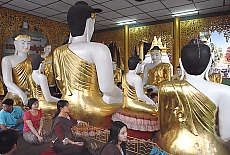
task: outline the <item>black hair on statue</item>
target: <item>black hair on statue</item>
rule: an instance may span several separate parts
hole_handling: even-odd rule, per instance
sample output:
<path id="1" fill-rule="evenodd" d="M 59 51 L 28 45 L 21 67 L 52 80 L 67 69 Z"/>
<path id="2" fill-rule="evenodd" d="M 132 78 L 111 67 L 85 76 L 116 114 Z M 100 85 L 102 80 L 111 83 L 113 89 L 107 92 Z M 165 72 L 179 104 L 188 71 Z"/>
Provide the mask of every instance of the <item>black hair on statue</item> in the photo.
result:
<path id="1" fill-rule="evenodd" d="M 67 17 L 68 26 L 71 33 L 72 37 L 78 36 L 82 36 L 84 32 L 86 24 L 86 20 L 91 17 L 91 13 L 95 13 L 94 9 L 85 2 L 83 1 L 80 1 L 76 2 L 74 6 L 73 6 L 68 10 Z"/>
<path id="2" fill-rule="evenodd" d="M 207 66 L 209 62 L 211 54 L 210 53 L 210 47 L 204 44 L 198 39 L 192 39 L 187 45 L 182 48 L 181 55 L 181 60 L 184 68 L 187 73 L 191 75 L 199 75 L 203 73 Z"/>
<path id="3" fill-rule="evenodd" d="M 132 55 L 129 59 L 128 62 L 129 71 L 130 70 L 135 70 L 135 69 L 137 65 L 141 60 L 137 54 Z"/>

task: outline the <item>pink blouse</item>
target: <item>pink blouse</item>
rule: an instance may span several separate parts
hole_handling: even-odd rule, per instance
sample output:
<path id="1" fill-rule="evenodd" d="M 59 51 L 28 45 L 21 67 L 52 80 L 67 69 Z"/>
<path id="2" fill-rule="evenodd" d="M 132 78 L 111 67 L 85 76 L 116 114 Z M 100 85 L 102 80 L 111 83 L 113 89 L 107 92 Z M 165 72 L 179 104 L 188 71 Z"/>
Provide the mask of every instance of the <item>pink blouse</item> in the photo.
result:
<path id="1" fill-rule="evenodd" d="M 24 121 L 24 125 L 23 132 L 27 132 L 31 131 L 29 127 L 26 122 L 27 120 L 31 120 L 32 123 L 34 128 L 36 129 L 39 128 L 40 124 L 40 121 L 42 117 L 42 111 L 40 108 L 38 111 L 38 115 L 34 116 L 33 116 L 29 110 L 25 112 L 24 113 L 24 119 L 23 117 Z"/>

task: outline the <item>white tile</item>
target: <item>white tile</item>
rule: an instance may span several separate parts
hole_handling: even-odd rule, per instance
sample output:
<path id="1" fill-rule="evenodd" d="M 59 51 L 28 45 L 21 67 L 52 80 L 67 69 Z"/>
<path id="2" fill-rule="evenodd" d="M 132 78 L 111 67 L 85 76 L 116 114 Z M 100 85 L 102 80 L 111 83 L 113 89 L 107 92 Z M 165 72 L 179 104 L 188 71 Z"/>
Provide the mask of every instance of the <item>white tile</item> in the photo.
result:
<path id="1" fill-rule="evenodd" d="M 31 10 L 39 7 L 41 6 L 36 4 L 23 0 L 15 0 L 10 2 L 7 4 L 11 4 L 19 7 L 24 8 L 28 10 Z"/>
<path id="2" fill-rule="evenodd" d="M 32 11 L 30 11 L 26 13 L 30 14 L 41 17 L 47 17 L 47 15 L 39 13 Z"/>
<path id="3" fill-rule="evenodd" d="M 1 6 L 7 8 L 18 11 L 23 12 L 28 11 L 26 9 L 22 8 L 21 8 L 17 6 L 6 4 L 5 4 Z"/>
<path id="4" fill-rule="evenodd" d="M 125 16 L 129 16 L 129 15 L 143 13 L 143 12 L 135 7 L 130 7 L 132 8 L 121 9 L 123 10 L 117 10 L 117 12 Z"/>
<path id="5" fill-rule="evenodd" d="M 196 7 L 192 4 L 188 5 L 182 6 L 171 8 L 168 9 L 173 13 L 185 11 L 190 10 L 194 10 L 195 8 Z"/>
<path id="6" fill-rule="evenodd" d="M 36 12 L 47 15 L 47 16 L 51 16 L 59 13 L 61 12 L 58 12 L 58 11 L 43 7 L 41 8 L 39 8 L 32 11 Z M 29 13 L 29 12 L 28 11 L 28 13 Z"/>
<path id="7" fill-rule="evenodd" d="M 157 20 L 161 20 L 172 19 L 172 16 L 170 15 L 165 15 L 167 16 L 155 17 Z"/>
<path id="8" fill-rule="evenodd" d="M 220 0 L 211 0 L 209 1 L 202 2 L 198 3 L 195 3 L 195 4 L 197 8 L 198 9 L 202 9 L 214 7 L 222 6 L 223 4 L 224 3 Z"/>
<path id="9" fill-rule="evenodd" d="M 108 25 L 115 24 L 115 22 L 108 20 L 107 20 L 100 22 L 99 20 L 98 24 L 104 25 Z"/>
<path id="10" fill-rule="evenodd" d="M 159 10 L 152 12 L 148 12 L 149 15 L 153 17 L 162 16 L 166 15 L 170 15 L 171 17 L 171 12 L 167 9 L 163 9 L 165 10 Z"/>
<path id="11" fill-rule="evenodd" d="M 61 2 L 57 2 L 52 4 L 51 4 L 46 7 L 53 9 L 54 9 L 61 12 L 68 12 L 68 11 L 71 6 L 71 5 Z"/>
<path id="12" fill-rule="evenodd" d="M 154 3 L 150 3 L 142 5 L 136 6 L 139 8 L 143 11 L 146 12 L 155 11 L 156 10 L 165 9 L 165 6 L 160 2 L 152 2 Z"/>
<path id="13" fill-rule="evenodd" d="M 43 6 L 57 1 L 59 0 L 38 0 L 40 1 L 36 0 L 27 0 L 27 1 L 35 3 Z"/>
<path id="14" fill-rule="evenodd" d="M 58 14 L 51 17 L 57 18 L 63 20 L 67 20 L 67 14 L 65 13 L 61 13 L 63 14 Z"/>
<path id="15" fill-rule="evenodd" d="M 100 14 L 100 16 L 105 18 L 108 19 L 121 17 L 123 16 L 115 12 L 106 12 L 108 13 Z"/>
<path id="16" fill-rule="evenodd" d="M 134 0 L 126 0 L 128 1 L 134 5 L 142 5 L 148 3 L 150 3 L 158 1 L 159 0 L 147 0 L 140 2 L 138 2 Z"/>
<path id="17" fill-rule="evenodd" d="M 101 17 L 99 16 L 101 15 L 96 14 L 96 22 L 99 21 L 107 20 L 105 18 Z"/>
<path id="18" fill-rule="evenodd" d="M 62 0 L 62 1 L 71 5 L 72 6 L 79 0 Z M 92 6 L 90 5 L 95 5 L 96 3 L 94 1 L 90 0 L 84 0 L 87 4 L 88 2 L 88 5 Z"/>
<path id="19" fill-rule="evenodd" d="M 100 13 L 108 12 L 112 10 L 110 9 L 109 9 L 101 5 L 97 4 L 98 5 L 93 5 L 92 8 L 97 9 L 102 9 L 102 12 Z"/>
<path id="20" fill-rule="evenodd" d="M 145 23 L 157 21 L 155 19 L 151 18 L 148 19 L 138 20 L 136 21 L 139 23 Z"/>
<path id="21" fill-rule="evenodd" d="M 139 20 L 140 19 L 146 19 L 150 18 L 150 16 L 146 14 L 135 14 L 137 15 L 133 15 L 129 16 L 130 18 Z"/>
<path id="22" fill-rule="evenodd" d="M 124 8 L 131 7 L 132 5 L 126 1 L 124 0 L 111 0 L 113 1 L 106 2 L 102 4 L 104 6 L 110 9 L 116 10 Z"/>
<path id="23" fill-rule="evenodd" d="M 132 19 L 127 17 L 123 17 L 121 18 L 113 19 L 111 20 L 115 22 L 115 23 L 128 20 L 130 20 Z"/>
<path id="24" fill-rule="evenodd" d="M 9 1 L 11 0 L 0 0 L 3 4 L 4 3 Z"/>
<path id="25" fill-rule="evenodd" d="M 160 1 L 168 8 L 179 6 L 189 4 L 193 3 L 192 2 L 187 0 L 163 0 L 165 1 Z"/>

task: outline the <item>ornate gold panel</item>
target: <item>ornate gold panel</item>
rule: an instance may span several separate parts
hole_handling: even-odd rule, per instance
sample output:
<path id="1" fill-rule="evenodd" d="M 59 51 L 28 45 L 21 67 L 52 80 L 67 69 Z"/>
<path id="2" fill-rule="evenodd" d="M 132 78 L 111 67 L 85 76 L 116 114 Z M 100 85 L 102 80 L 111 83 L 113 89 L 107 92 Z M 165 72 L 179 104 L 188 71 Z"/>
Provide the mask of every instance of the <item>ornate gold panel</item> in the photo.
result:
<path id="1" fill-rule="evenodd" d="M 230 36 L 230 19 L 229 15 L 223 15 L 225 16 L 220 16 L 203 18 L 190 20 L 181 21 L 181 37 L 182 47 L 188 43 L 193 37 L 194 35 L 199 33 L 200 32 L 208 32 L 210 36 L 212 32 L 217 31 L 218 33 L 222 33 L 223 32 L 226 39 L 226 41 L 228 41 Z"/>
<path id="2" fill-rule="evenodd" d="M 107 45 L 112 42 L 116 43 L 116 45 L 119 49 L 120 48 L 121 57 L 123 62 L 124 62 L 124 46 L 125 48 L 124 41 L 124 29 L 122 29 L 118 30 L 108 31 L 104 32 L 94 33 L 92 40 L 93 41 L 103 43 Z"/>
<path id="3" fill-rule="evenodd" d="M 130 38 L 130 49 L 133 53 L 135 45 L 136 46 L 138 46 L 139 42 L 139 41 L 152 42 L 155 35 L 157 38 L 161 37 L 161 40 L 164 45 L 165 43 L 168 49 L 167 52 L 171 62 L 172 60 L 173 41 L 173 24 L 171 21 L 170 23 L 166 23 L 153 25 L 130 28 L 129 30 Z"/>
<path id="4" fill-rule="evenodd" d="M 69 32 L 68 27 L 66 24 L 39 17 L 16 11 L 4 8 L 0 8 L 0 53 L 2 56 L 2 50 L 7 38 L 12 36 L 13 34 L 12 32 L 15 30 L 19 30 L 22 25 L 23 21 L 27 22 L 29 27 L 29 32 L 33 32 L 35 28 L 42 32 L 42 34 L 48 38 L 49 42 L 52 46 L 52 50 L 59 46 L 63 44 L 64 40 L 68 38 Z"/>

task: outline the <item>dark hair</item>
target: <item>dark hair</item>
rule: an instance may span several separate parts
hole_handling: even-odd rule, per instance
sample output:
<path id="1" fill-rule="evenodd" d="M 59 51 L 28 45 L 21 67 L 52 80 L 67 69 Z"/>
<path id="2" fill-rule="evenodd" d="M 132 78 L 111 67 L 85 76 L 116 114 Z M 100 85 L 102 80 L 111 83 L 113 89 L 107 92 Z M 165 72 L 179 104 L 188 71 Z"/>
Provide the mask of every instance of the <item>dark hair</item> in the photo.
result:
<path id="1" fill-rule="evenodd" d="M 152 88 L 148 88 L 147 91 L 147 93 L 153 92 L 153 89 Z"/>
<path id="2" fill-rule="evenodd" d="M 54 120 L 59 114 L 61 109 L 61 108 L 65 107 L 68 103 L 68 101 L 66 100 L 59 100 L 57 103 L 57 110 L 58 110 L 54 115 L 52 119 Z"/>
<path id="3" fill-rule="evenodd" d="M 203 44 L 197 39 L 196 40 L 192 39 L 194 40 L 190 41 L 191 44 L 188 44 L 182 48 L 181 55 L 181 60 L 184 68 L 187 73 L 191 75 L 199 75 L 204 72 L 209 62 L 211 54 L 210 53 L 210 49 L 207 45 Z M 196 44 L 197 43 L 199 44 Z"/>
<path id="4" fill-rule="evenodd" d="M 129 58 L 128 63 L 129 70 L 135 70 L 135 69 L 137 65 L 141 60 L 138 55 L 134 55 L 136 54 L 133 55 Z"/>
<path id="5" fill-rule="evenodd" d="M 3 104 L 5 104 L 9 106 L 13 106 L 14 101 L 13 100 L 8 98 L 9 99 L 5 99 L 2 103 Z"/>
<path id="6" fill-rule="evenodd" d="M 39 100 L 35 98 L 30 98 L 28 101 L 28 105 L 29 109 L 31 109 L 33 104 Z"/>
<path id="7" fill-rule="evenodd" d="M 74 6 L 70 7 L 69 11 L 68 9 L 67 18 L 68 26 L 72 36 L 75 37 L 75 36 L 79 36 L 83 35 L 85 29 L 86 21 L 87 19 L 91 17 L 91 13 L 95 13 L 94 9 L 85 2 L 83 1 L 77 1 Z"/>
<path id="8" fill-rule="evenodd" d="M 117 145 L 118 143 L 118 136 L 120 132 L 121 128 L 123 128 L 125 126 L 127 129 L 127 125 L 120 121 L 116 121 L 112 123 L 110 127 L 110 134 L 108 140 L 107 144 L 108 143 L 114 143 L 112 144 Z M 122 142 L 120 145 L 124 153 L 124 155 L 126 154 L 126 146 L 125 142 Z"/>
<path id="9" fill-rule="evenodd" d="M 175 67 L 181 69 L 181 67 L 179 66 Z"/>
<path id="10" fill-rule="evenodd" d="M 12 149 L 15 143 L 16 145 L 17 143 L 17 141 L 19 136 L 18 132 L 14 130 L 8 129 L 9 130 L 4 130 L 0 131 L 0 154 L 4 154 L 7 153 L 12 150 Z"/>
<path id="11" fill-rule="evenodd" d="M 154 97 L 159 95 L 157 93 L 152 93 L 150 96 L 151 100 L 152 98 L 156 98 Z"/>
<path id="12" fill-rule="evenodd" d="M 122 82 L 118 82 L 117 84 L 118 88 L 121 84 L 122 86 Z"/>

